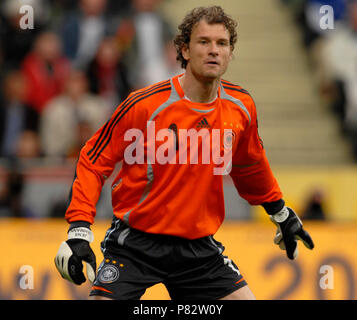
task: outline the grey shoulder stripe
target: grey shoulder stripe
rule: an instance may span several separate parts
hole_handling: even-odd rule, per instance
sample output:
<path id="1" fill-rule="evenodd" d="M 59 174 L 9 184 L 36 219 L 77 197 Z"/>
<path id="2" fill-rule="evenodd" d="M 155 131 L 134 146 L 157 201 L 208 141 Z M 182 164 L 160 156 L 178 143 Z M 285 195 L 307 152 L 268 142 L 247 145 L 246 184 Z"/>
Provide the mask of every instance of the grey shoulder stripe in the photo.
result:
<path id="1" fill-rule="evenodd" d="M 181 99 L 174 86 L 172 82 L 172 79 L 170 79 L 171 89 L 171 93 L 167 101 L 165 102 L 156 109 L 153 113 L 148 121 L 149 124 L 151 120 L 152 122 L 156 116 L 162 111 L 166 108 L 170 106 L 172 104 L 180 100 Z"/>
<path id="2" fill-rule="evenodd" d="M 197 112 L 203 113 L 207 113 L 212 111 L 216 108 L 210 108 L 212 109 L 203 110 L 194 108 L 190 108 L 193 110 Z"/>
<path id="3" fill-rule="evenodd" d="M 251 122 L 251 118 L 250 114 L 248 110 L 242 102 L 242 101 L 226 93 L 222 85 L 221 86 L 221 99 L 229 100 L 230 101 L 234 103 L 240 107 L 246 114 L 247 115 L 249 120 L 249 125 Z"/>

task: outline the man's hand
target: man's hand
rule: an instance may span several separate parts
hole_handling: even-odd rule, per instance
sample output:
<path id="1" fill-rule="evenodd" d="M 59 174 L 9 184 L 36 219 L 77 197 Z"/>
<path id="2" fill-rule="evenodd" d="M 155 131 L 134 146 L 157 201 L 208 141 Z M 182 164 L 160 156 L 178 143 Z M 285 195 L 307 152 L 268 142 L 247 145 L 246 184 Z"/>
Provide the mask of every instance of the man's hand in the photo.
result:
<path id="1" fill-rule="evenodd" d="M 82 261 L 86 261 L 86 271 L 88 279 L 93 283 L 95 279 L 96 267 L 96 258 L 89 244 L 93 241 L 94 237 L 92 231 L 86 227 L 76 227 L 70 229 L 68 233 L 68 240 L 61 243 L 60 247 L 54 260 L 57 269 L 63 278 L 78 285 L 79 285 L 86 281 L 83 271 L 83 266 Z"/>
<path id="2" fill-rule="evenodd" d="M 307 248 L 311 250 L 314 248 L 314 244 L 310 236 L 303 228 L 302 222 L 296 214 L 291 208 L 284 206 L 280 211 L 275 214 L 270 216 L 271 221 L 277 226 L 277 231 L 274 239 L 274 243 L 278 245 L 282 250 L 286 250 L 287 255 L 289 259 L 293 260 L 297 258 L 298 254 L 297 240 L 301 240 Z"/>

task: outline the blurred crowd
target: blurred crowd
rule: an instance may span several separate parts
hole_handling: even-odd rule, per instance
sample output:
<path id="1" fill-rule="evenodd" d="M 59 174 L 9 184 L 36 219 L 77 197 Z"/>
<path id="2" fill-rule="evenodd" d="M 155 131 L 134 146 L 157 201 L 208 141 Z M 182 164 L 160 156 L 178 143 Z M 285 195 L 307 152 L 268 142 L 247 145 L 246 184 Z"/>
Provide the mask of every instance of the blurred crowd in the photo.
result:
<path id="1" fill-rule="evenodd" d="M 176 52 L 172 41 L 174 34 L 172 27 L 160 10 L 161 0 L 1 0 L 0 5 L 0 160 L 4 170 L 0 173 L 3 177 L 0 187 L 0 216 L 35 217 L 39 215 L 34 206 L 26 205 L 24 200 L 25 194 L 30 194 L 30 201 L 44 202 L 47 198 L 52 197 L 50 191 L 44 188 L 40 198 L 31 191 L 25 173 L 24 165 L 32 162 L 27 160 L 58 161 L 76 160 L 83 145 L 109 118 L 119 104 L 133 91 L 182 72 L 176 60 Z M 63 216 L 66 205 L 66 198 L 60 198 L 57 209 L 49 208 L 47 215 L 52 216 Z"/>
<path id="2" fill-rule="evenodd" d="M 85 141 L 108 119 L 115 109 L 131 91 L 165 79 L 181 72 L 176 60 L 175 49 L 171 40 L 174 36 L 172 27 L 160 11 L 160 0 L 2 0 L 0 4 L 0 158 L 10 159 L 51 157 L 64 158 L 76 158 Z M 33 28 L 24 29 L 21 21 L 27 12 L 20 8 L 28 4 L 33 10 Z"/>
<path id="3" fill-rule="evenodd" d="M 290 8 L 297 26 L 301 32 L 301 39 L 307 53 L 309 62 L 316 78 L 319 91 L 321 98 L 324 102 L 336 116 L 341 126 L 341 132 L 352 145 L 355 161 L 357 161 L 357 0 L 280 0 Z"/>

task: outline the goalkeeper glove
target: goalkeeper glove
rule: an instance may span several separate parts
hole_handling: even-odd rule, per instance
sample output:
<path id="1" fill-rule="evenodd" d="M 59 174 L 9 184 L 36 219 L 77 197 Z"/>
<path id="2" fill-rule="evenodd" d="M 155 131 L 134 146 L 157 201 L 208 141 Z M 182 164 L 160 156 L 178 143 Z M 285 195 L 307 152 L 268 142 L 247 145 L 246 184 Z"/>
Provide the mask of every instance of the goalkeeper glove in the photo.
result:
<path id="1" fill-rule="evenodd" d="M 95 279 L 96 265 L 96 258 L 89 244 L 95 239 L 87 223 L 86 226 L 77 226 L 81 223 L 76 224 L 72 224 L 68 232 L 68 240 L 61 243 L 60 247 L 54 260 L 57 269 L 63 278 L 78 285 L 79 285 L 86 281 L 83 271 L 83 266 L 82 261 L 86 261 L 86 271 L 88 279 L 93 283 Z"/>
<path id="2" fill-rule="evenodd" d="M 277 231 L 274 239 L 274 243 L 278 245 L 283 250 L 285 250 L 287 255 L 289 259 L 293 260 L 297 258 L 298 254 L 297 240 L 301 240 L 307 248 L 311 250 L 314 248 L 314 244 L 309 234 L 303 228 L 302 222 L 296 214 L 291 208 L 284 206 L 280 211 L 270 216 L 271 221 L 277 226 Z"/>

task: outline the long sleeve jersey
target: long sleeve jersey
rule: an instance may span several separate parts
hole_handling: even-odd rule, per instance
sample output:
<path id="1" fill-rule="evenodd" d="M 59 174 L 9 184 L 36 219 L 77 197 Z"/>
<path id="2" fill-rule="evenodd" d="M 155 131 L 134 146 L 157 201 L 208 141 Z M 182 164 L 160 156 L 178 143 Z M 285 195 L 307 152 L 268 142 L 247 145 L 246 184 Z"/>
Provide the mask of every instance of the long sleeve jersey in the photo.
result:
<path id="1" fill-rule="evenodd" d="M 72 185 L 69 204 L 65 216 L 69 223 L 76 221 L 86 221 L 93 224 L 96 213 L 96 206 L 105 180 L 110 176 L 118 162 L 122 161 L 122 167 L 112 185 L 112 205 L 114 215 L 133 228 L 149 233 L 164 234 L 193 239 L 215 234 L 222 223 L 225 215 L 223 184 L 223 174 L 229 173 L 240 196 L 253 205 L 280 200 L 283 196 L 271 170 L 258 132 L 256 107 L 252 98 L 246 90 L 227 81 L 221 80 L 217 97 L 212 103 L 195 103 L 186 98 L 178 80 L 179 75 L 170 79 L 131 93 L 126 100 L 121 103 L 111 117 L 82 148 L 77 164 L 74 181 Z"/>

